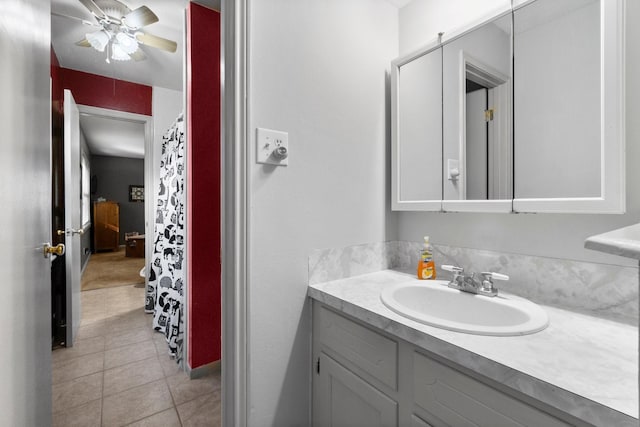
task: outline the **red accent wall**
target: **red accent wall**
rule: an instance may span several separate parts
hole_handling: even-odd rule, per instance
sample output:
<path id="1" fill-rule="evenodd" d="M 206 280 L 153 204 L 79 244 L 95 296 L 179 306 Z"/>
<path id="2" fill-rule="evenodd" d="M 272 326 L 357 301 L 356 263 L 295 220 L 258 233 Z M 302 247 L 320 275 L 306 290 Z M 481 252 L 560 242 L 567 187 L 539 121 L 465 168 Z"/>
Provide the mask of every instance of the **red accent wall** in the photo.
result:
<path id="1" fill-rule="evenodd" d="M 194 3 L 190 3 L 187 12 L 187 165 L 188 187 L 187 192 L 188 234 L 188 276 L 189 295 L 188 326 L 189 366 L 193 369 L 221 359 L 221 270 L 220 199 L 221 195 L 220 158 L 220 100 L 221 96 L 220 61 L 220 13 Z"/>
<path id="2" fill-rule="evenodd" d="M 78 104 L 152 116 L 152 87 L 144 85 L 65 68 L 60 68 L 61 75 L 65 89 L 70 89 L 77 104 Z"/>

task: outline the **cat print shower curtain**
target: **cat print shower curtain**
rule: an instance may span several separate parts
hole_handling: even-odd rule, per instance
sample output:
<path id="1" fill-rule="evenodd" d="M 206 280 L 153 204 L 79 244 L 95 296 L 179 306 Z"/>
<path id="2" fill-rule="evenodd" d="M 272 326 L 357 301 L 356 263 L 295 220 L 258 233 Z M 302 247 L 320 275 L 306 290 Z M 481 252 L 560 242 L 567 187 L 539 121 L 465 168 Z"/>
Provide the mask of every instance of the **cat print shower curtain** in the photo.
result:
<path id="1" fill-rule="evenodd" d="M 184 209 L 186 196 L 184 189 L 186 160 L 185 156 L 184 123 L 181 115 L 164 136 L 163 141 L 160 172 L 160 184 L 155 218 L 154 249 L 152 258 L 148 268 L 149 281 L 146 293 L 145 311 L 154 315 L 153 328 L 157 331 L 164 333 L 168 343 L 169 352 L 175 356 L 177 363 L 182 364 L 183 350 L 185 265 L 184 261 L 185 213 Z"/>

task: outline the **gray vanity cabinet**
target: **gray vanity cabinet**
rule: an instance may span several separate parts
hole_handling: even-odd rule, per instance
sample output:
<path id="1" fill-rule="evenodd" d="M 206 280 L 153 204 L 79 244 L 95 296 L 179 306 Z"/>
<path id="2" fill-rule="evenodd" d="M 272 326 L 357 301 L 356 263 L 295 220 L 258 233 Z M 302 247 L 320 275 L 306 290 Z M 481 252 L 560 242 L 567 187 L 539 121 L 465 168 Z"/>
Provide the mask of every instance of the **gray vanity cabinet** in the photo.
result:
<path id="1" fill-rule="evenodd" d="M 581 425 L 567 415 L 568 423 L 556 417 L 566 418 L 559 413 L 552 415 L 542 409 L 546 405 L 524 397 L 516 398 L 498 385 L 491 386 L 477 378 L 477 374 L 467 374 L 435 356 L 426 355 L 424 351 L 413 345 L 351 319 L 314 300 L 313 307 L 313 427 L 367 426 L 456 427 L 486 426 L 496 427 L 509 426 L 554 427 Z"/>
<path id="2" fill-rule="evenodd" d="M 314 419 L 314 426 L 351 426 L 374 427 L 397 426 L 398 412 L 397 403 L 393 400 L 322 352 L 319 357 L 321 369 L 317 377 L 317 402 Z"/>
<path id="3" fill-rule="evenodd" d="M 313 381 L 313 425 L 317 427 L 344 426 L 382 427 L 391 426 L 398 426 L 398 404 L 391 396 L 397 392 L 397 362 L 398 346 L 397 342 L 346 318 L 317 303 L 314 307 L 314 347 L 315 373 Z"/>

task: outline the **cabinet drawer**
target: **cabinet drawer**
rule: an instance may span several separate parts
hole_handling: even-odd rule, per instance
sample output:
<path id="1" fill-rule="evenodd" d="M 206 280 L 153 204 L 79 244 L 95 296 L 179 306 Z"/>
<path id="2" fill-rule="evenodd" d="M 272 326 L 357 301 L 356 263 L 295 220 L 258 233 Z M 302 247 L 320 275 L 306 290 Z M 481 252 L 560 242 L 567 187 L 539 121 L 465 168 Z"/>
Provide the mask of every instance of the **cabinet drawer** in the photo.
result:
<path id="1" fill-rule="evenodd" d="M 414 400 L 417 405 L 447 425 L 464 426 L 490 426 L 494 427 L 507 426 L 531 426 L 560 427 L 569 425 L 544 412 L 528 405 L 457 371 L 418 353 L 414 351 Z"/>
<path id="2" fill-rule="evenodd" d="M 393 389 L 397 391 L 397 361 L 398 343 L 337 314 L 321 305 L 315 305 L 314 329 L 318 341 L 360 369 Z"/>

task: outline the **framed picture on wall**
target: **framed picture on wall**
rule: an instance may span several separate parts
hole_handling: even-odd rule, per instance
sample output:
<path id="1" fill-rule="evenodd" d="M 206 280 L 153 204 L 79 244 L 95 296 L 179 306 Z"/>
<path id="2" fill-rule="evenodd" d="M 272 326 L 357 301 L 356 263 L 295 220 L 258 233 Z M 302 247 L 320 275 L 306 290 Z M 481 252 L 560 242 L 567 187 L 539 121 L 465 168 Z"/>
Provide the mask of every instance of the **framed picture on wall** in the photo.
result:
<path id="1" fill-rule="evenodd" d="M 144 186 L 142 185 L 129 185 L 129 201 L 132 202 L 144 202 Z"/>

